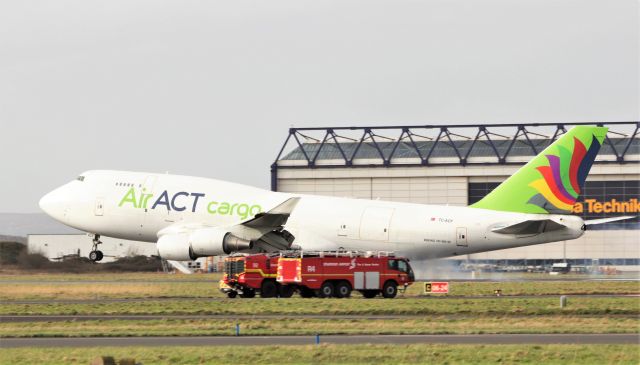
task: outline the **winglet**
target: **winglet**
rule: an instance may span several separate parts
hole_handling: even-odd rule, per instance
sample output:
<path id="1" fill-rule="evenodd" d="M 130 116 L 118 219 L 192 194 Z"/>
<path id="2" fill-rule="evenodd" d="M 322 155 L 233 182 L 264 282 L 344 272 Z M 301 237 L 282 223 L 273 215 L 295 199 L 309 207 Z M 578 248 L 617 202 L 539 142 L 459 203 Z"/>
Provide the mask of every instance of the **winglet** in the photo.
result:
<path id="1" fill-rule="evenodd" d="M 282 203 L 267 212 L 266 214 L 291 214 L 294 209 L 300 200 L 300 197 L 294 197 L 288 199 Z"/>
<path id="2" fill-rule="evenodd" d="M 242 223 L 244 226 L 257 228 L 258 227 L 276 227 L 284 225 L 300 200 L 300 197 L 294 197 L 288 199 L 282 203 L 265 213 L 259 213 L 254 218 Z"/>

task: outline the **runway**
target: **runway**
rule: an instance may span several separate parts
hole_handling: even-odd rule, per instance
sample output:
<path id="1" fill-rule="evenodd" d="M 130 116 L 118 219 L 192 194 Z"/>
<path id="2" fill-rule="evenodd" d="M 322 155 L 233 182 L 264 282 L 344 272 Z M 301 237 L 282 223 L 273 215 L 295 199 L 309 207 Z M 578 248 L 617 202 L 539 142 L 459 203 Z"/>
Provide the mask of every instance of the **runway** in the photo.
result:
<path id="1" fill-rule="evenodd" d="M 320 336 L 320 343 L 343 344 L 434 344 L 438 343 L 447 344 L 637 344 L 640 339 L 640 334 L 481 334 L 479 335 L 333 335 Z M 202 337 L 120 337 L 116 338 L 102 337 L 74 338 L 4 338 L 0 340 L 0 348 L 37 347 L 87 347 L 110 346 L 218 346 L 239 345 L 243 346 L 252 345 L 306 345 L 315 344 L 316 336 L 204 336 Z"/>

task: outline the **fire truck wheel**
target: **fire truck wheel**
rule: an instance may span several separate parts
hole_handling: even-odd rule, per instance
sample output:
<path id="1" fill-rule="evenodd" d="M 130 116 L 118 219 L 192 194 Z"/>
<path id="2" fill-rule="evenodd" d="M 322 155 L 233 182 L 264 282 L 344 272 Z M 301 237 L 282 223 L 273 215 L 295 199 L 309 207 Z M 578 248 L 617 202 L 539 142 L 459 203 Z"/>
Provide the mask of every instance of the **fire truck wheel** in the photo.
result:
<path id="1" fill-rule="evenodd" d="M 231 291 L 227 292 L 228 299 L 229 298 L 234 298 L 236 297 L 238 293 L 235 291 Z"/>
<path id="2" fill-rule="evenodd" d="M 279 291 L 279 296 L 282 298 L 291 298 L 294 293 L 295 289 L 293 286 L 289 285 L 281 285 Z"/>
<path id="3" fill-rule="evenodd" d="M 276 286 L 275 282 L 274 282 L 270 280 L 265 280 L 262 284 L 261 288 L 260 295 L 263 298 L 271 298 L 276 296 L 278 292 L 277 286 Z"/>
<path id="4" fill-rule="evenodd" d="M 331 282 L 327 281 L 325 281 L 322 285 L 319 290 L 319 297 L 324 298 L 329 298 L 333 296 L 334 294 L 334 286 Z"/>
<path id="5" fill-rule="evenodd" d="M 335 289 L 335 296 L 339 298 L 346 298 L 350 297 L 351 293 L 351 286 L 348 281 L 342 281 L 337 284 L 337 285 Z"/>
<path id="6" fill-rule="evenodd" d="M 361 292 L 364 298 L 368 298 L 368 299 L 376 297 L 378 295 L 379 291 L 375 290 L 362 290 Z"/>
<path id="7" fill-rule="evenodd" d="M 392 298 L 396 297 L 397 293 L 397 284 L 394 280 L 390 280 L 386 282 L 385 282 L 382 293 L 384 298 Z"/>
<path id="8" fill-rule="evenodd" d="M 245 288 L 244 290 L 243 288 L 243 293 L 241 294 L 240 295 L 241 298 L 254 298 L 256 293 L 254 289 Z"/>
<path id="9" fill-rule="evenodd" d="M 306 287 L 300 287 L 299 292 L 301 297 L 304 298 L 311 298 L 315 296 L 315 295 L 314 291 Z"/>

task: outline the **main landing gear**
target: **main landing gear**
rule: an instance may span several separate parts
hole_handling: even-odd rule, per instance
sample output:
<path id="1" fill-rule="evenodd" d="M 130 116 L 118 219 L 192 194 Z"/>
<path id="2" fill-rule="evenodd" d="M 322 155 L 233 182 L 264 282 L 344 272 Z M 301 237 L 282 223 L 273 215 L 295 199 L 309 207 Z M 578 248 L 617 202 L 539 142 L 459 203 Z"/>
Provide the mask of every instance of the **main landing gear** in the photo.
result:
<path id="1" fill-rule="evenodd" d="M 93 238 L 93 244 L 91 252 L 89 254 L 89 259 L 93 262 L 97 262 L 102 260 L 103 258 L 103 252 L 98 250 L 98 245 L 102 243 L 100 240 L 100 235 L 96 234 Z"/>

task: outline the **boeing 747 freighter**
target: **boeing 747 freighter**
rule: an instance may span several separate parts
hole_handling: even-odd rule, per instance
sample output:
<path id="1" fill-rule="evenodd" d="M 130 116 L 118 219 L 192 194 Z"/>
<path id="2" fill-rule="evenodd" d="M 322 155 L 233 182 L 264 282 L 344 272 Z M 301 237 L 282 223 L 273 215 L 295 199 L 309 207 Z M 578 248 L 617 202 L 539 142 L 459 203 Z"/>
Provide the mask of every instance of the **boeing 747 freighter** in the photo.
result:
<path id="1" fill-rule="evenodd" d="M 83 173 L 74 180 L 44 196 L 39 205 L 50 216 L 67 225 L 92 234 L 94 244 L 89 258 L 98 262 L 103 256 L 99 248 L 101 235 L 156 243 L 159 255 L 167 260 L 191 260 L 199 257 L 229 254 L 235 252 L 267 252 L 297 248 L 308 250 L 377 250 L 392 251 L 412 259 L 439 258 L 579 238 L 590 225 L 628 218 L 620 217 L 587 221 L 570 214 L 607 132 L 605 127 L 576 126 L 550 145 L 478 203 L 468 207 L 443 206 L 329 197 L 273 192 L 253 187 L 205 178 L 137 172 L 95 170 Z"/>

